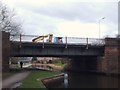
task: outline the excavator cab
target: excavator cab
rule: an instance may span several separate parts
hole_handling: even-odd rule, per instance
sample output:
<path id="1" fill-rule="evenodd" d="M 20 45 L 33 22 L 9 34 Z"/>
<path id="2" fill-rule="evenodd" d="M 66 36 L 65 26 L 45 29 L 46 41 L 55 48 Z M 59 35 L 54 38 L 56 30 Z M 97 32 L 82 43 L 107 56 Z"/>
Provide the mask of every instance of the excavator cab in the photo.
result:
<path id="1" fill-rule="evenodd" d="M 62 38 L 63 37 L 55 37 L 55 43 L 59 44 L 63 43 Z"/>

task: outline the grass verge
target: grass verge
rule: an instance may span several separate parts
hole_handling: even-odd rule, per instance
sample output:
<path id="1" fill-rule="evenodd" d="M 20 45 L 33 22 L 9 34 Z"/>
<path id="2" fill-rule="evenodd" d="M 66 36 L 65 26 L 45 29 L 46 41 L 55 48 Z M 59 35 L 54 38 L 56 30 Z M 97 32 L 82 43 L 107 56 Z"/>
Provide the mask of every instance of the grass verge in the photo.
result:
<path id="1" fill-rule="evenodd" d="M 44 71 L 32 71 L 29 75 L 24 81 L 23 79 L 22 86 L 21 84 L 20 88 L 45 88 L 45 87 L 41 81 L 41 79 L 42 79 L 46 77 L 54 76 L 55 75 L 60 74 L 60 72 L 56 72 Z M 38 79 L 39 79 L 39 80 L 38 81 Z"/>

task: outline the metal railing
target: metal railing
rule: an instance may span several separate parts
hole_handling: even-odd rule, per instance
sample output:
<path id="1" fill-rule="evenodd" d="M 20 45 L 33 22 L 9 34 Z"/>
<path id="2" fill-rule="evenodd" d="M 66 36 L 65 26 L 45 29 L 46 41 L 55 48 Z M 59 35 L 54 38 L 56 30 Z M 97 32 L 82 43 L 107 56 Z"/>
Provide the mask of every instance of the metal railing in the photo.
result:
<path id="1" fill-rule="evenodd" d="M 62 37 L 62 42 L 61 43 L 57 43 L 55 40 L 56 37 L 53 37 L 52 40 L 52 44 L 66 44 L 66 49 L 68 44 L 81 45 L 96 45 L 96 46 L 100 45 L 104 45 L 105 43 L 104 39 L 92 38 L 86 38 L 72 37 Z M 12 41 L 27 42 L 32 42 L 33 39 L 38 37 L 40 36 L 30 35 L 10 35 L 10 40 Z M 50 43 L 46 40 L 49 38 L 44 38 L 44 39 L 38 42 L 33 42 L 36 43 L 40 43 L 44 44 L 45 43 Z"/>

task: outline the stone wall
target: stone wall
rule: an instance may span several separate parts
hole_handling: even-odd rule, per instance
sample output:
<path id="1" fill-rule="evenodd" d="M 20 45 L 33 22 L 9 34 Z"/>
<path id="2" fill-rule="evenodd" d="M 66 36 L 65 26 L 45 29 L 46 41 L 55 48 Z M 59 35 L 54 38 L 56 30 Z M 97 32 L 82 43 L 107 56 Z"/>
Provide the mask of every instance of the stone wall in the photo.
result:
<path id="1" fill-rule="evenodd" d="M 9 64 L 10 50 L 10 42 L 9 38 L 10 34 L 5 32 L 2 32 L 2 71 L 8 71 L 9 69 Z"/>

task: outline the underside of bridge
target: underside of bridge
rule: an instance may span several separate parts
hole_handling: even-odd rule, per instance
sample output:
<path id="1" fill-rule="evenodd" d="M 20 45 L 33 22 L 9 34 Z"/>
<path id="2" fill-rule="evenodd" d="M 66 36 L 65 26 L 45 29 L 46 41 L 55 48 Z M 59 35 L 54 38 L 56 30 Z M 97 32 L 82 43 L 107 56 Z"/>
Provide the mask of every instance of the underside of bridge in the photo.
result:
<path id="1" fill-rule="evenodd" d="M 96 72 L 97 70 L 98 65 L 97 64 L 97 57 L 95 56 L 80 56 L 78 57 L 71 57 L 70 61 L 69 61 L 67 66 L 67 70 L 79 72 Z"/>

